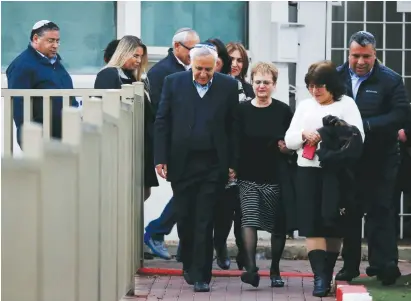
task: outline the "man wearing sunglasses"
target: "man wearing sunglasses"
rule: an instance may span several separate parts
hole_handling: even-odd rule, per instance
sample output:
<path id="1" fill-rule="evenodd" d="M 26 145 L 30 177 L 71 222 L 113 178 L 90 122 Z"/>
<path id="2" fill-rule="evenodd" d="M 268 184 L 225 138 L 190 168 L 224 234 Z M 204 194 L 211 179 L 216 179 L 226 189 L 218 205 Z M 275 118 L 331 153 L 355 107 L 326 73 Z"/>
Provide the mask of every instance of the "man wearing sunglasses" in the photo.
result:
<path id="1" fill-rule="evenodd" d="M 159 104 L 165 77 L 172 74 L 190 69 L 190 51 L 200 40 L 198 35 L 192 28 L 180 28 L 174 35 L 172 41 L 172 47 L 168 51 L 168 55 L 152 67 L 147 74 L 150 88 L 150 97 L 154 112 L 156 112 Z M 164 259 L 171 259 L 171 256 L 164 244 L 164 236 L 170 234 L 176 222 L 172 209 L 173 199 L 172 197 L 161 214 L 160 217 L 150 222 L 145 229 L 144 242 L 151 250 L 154 255 Z"/>
<path id="2" fill-rule="evenodd" d="M 73 89 L 73 85 L 71 77 L 64 67 L 61 62 L 61 58 L 57 52 L 60 44 L 60 34 L 59 27 L 53 22 L 46 20 L 41 20 L 34 24 L 30 36 L 30 43 L 25 51 L 22 52 L 8 67 L 6 71 L 9 89 Z M 51 137 L 61 139 L 62 124 L 62 97 L 52 97 L 52 110 Z M 14 119 L 17 127 L 17 141 L 21 146 L 21 127 L 23 124 L 23 112 L 24 102 L 23 97 L 15 97 L 13 104 Z M 40 97 L 33 97 L 32 114 L 34 122 L 43 124 L 43 99 Z M 78 104 L 74 97 L 71 100 L 71 105 L 77 107 Z"/>

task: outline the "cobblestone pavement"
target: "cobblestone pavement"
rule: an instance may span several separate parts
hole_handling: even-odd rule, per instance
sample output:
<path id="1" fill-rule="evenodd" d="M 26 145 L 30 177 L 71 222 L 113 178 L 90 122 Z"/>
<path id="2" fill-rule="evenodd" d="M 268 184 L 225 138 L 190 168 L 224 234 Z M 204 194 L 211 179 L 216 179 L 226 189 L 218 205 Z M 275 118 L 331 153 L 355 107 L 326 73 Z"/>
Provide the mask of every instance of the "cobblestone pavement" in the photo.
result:
<path id="1" fill-rule="evenodd" d="M 192 286 L 187 285 L 182 277 L 176 276 L 148 276 L 140 275 L 136 277 L 135 297 L 124 298 L 124 300 L 143 301 L 167 301 L 176 300 L 180 301 L 191 300 L 195 301 L 200 300 L 251 301 L 253 300 L 266 301 L 272 300 L 279 301 L 304 301 L 313 300 L 320 301 L 320 298 L 311 296 L 313 278 L 291 277 L 283 277 L 287 285 L 283 288 L 271 288 L 269 277 L 261 277 L 259 288 L 254 288 L 249 285 L 242 283 L 239 277 L 214 277 L 211 284 L 211 291 L 208 293 L 194 293 Z M 281 271 L 288 272 L 293 272 L 310 273 L 311 271 L 308 261 L 298 260 L 299 261 L 285 260 L 281 260 L 280 265 Z M 174 261 L 155 260 L 145 260 L 145 267 L 166 268 L 170 268 L 181 269 L 181 264 Z M 411 274 L 411 263 L 402 263 L 398 264 L 403 274 Z M 261 270 L 268 270 L 270 265 L 270 260 L 259 260 L 257 263 Z M 363 262 L 361 266 L 361 272 L 364 273 L 365 268 L 369 263 Z M 321 300 L 335 300 L 335 297 L 331 296 Z M 341 267 L 342 262 L 338 260 L 336 270 Z M 236 268 L 234 260 L 230 269 Z M 219 269 L 216 265 L 214 269 Z"/>

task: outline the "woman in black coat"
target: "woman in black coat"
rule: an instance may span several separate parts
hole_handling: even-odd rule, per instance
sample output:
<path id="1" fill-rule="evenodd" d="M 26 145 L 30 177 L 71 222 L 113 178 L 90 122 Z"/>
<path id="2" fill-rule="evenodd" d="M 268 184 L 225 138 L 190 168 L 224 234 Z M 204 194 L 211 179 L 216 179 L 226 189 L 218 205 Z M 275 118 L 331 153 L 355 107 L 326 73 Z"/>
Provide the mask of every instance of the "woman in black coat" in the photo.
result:
<path id="1" fill-rule="evenodd" d="M 245 100 L 249 100 L 254 98 L 255 96 L 252 85 L 245 80 L 248 71 L 249 65 L 249 59 L 245 47 L 241 43 L 229 42 L 226 46 L 228 53 L 231 58 L 231 69 L 230 74 L 234 77 L 239 80 L 242 85 L 243 90 L 245 95 Z"/>
<path id="2" fill-rule="evenodd" d="M 148 62 L 147 53 L 147 48 L 138 37 L 132 36 L 124 36 L 118 43 L 112 55 L 107 48 L 104 59 L 109 62 L 97 75 L 94 86 L 95 89 L 121 89 L 121 84 L 131 84 L 137 81 L 141 81 L 142 73 L 146 67 Z M 148 199 L 151 193 L 151 187 L 155 187 L 159 185 L 155 172 L 154 164 L 153 143 L 153 125 L 155 120 L 155 116 L 151 106 L 148 91 L 148 84 L 144 82 L 145 86 L 144 109 L 144 196 L 144 200 Z"/>

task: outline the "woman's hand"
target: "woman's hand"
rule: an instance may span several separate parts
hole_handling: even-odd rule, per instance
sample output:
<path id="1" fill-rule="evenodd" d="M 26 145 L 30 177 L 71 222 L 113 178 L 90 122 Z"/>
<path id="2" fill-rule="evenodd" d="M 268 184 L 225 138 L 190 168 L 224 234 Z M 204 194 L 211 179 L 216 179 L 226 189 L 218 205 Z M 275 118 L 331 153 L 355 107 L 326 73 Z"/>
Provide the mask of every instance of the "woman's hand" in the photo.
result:
<path id="1" fill-rule="evenodd" d="M 234 181 L 236 177 L 236 173 L 234 169 L 229 168 L 229 174 L 228 172 L 229 180 L 230 181 Z"/>
<path id="2" fill-rule="evenodd" d="M 279 140 L 278 142 L 278 146 L 281 153 L 286 154 L 291 154 L 293 151 L 287 148 L 287 147 L 284 140 Z"/>
<path id="3" fill-rule="evenodd" d="M 321 137 L 317 131 L 303 131 L 302 136 L 303 140 L 307 141 L 308 144 L 312 146 L 316 145 L 321 141 Z"/>

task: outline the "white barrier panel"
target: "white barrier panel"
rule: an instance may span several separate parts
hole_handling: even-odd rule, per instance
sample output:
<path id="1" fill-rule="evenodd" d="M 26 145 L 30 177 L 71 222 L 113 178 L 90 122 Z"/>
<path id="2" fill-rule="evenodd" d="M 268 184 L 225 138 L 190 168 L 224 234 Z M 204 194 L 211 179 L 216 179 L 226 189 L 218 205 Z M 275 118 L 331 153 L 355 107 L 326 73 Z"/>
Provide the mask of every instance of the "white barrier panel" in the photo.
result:
<path id="1" fill-rule="evenodd" d="M 103 98 L 83 98 L 83 122 L 78 109 L 68 107 L 69 96 L 81 95 L 82 91 L 74 90 L 63 98 L 65 102 L 63 110 L 62 140 L 58 141 L 45 136 L 44 126 L 27 122 L 23 125 L 23 158 L 15 159 L 11 157 L 12 149 L 9 142 L 7 155 L 2 158 L 2 274 L 3 298 L 9 301 L 32 300 L 92 301 L 119 300 L 134 287 L 134 273 L 142 265 L 142 232 L 142 198 L 143 136 L 144 124 L 142 84 L 123 86 L 121 90 L 91 91 L 90 95 L 99 95 Z M 3 90 L 9 99 L 21 95 L 21 91 Z M 56 95 L 55 91 L 36 90 L 35 96 Z M 11 123 L 11 109 L 9 115 L 5 114 L 6 123 Z M 25 90 L 28 96 L 32 90 Z"/>

